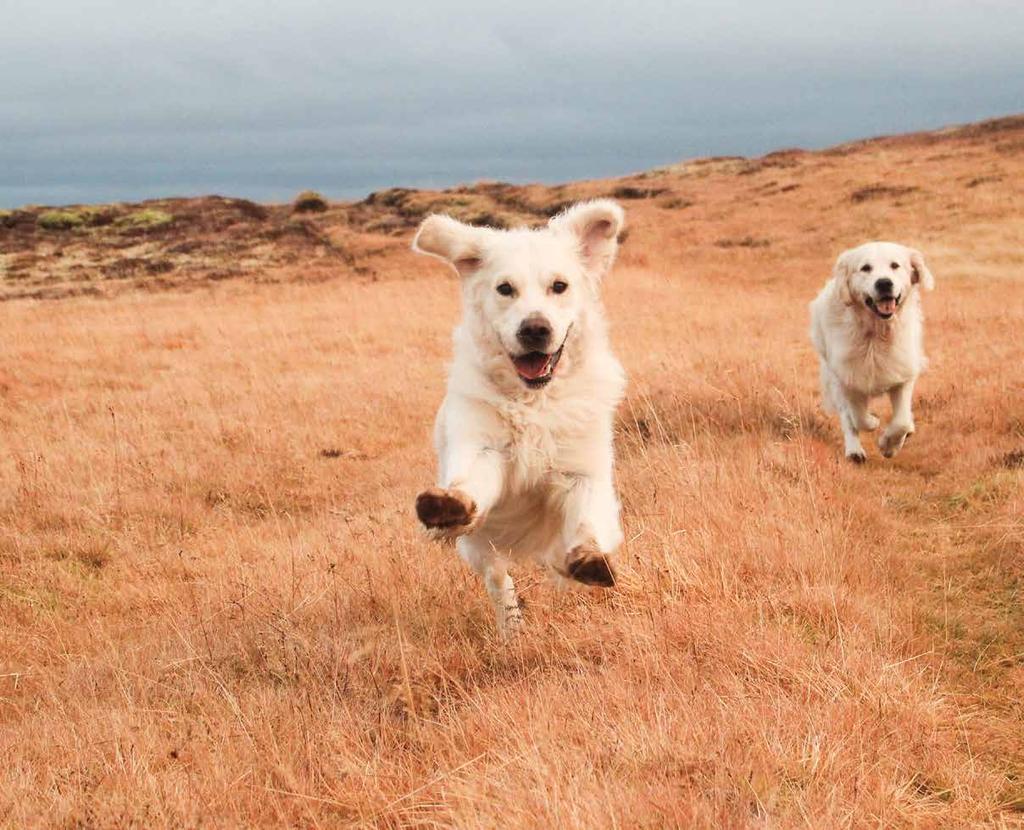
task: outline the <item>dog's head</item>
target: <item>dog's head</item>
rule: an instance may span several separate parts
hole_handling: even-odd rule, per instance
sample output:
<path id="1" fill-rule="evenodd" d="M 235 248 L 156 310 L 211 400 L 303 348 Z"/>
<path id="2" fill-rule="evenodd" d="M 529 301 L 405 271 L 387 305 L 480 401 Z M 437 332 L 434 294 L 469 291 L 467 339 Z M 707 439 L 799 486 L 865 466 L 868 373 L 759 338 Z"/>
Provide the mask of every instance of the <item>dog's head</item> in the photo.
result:
<path id="1" fill-rule="evenodd" d="M 476 344 L 514 371 L 524 386 L 539 389 L 554 380 L 569 340 L 585 336 L 588 312 L 598 301 L 601 280 L 613 265 L 624 220 L 622 208 L 610 199 L 579 203 L 550 220 L 544 228 L 505 231 L 467 225 L 447 216 L 431 215 L 422 222 L 413 242 L 413 250 L 441 258 L 452 265 L 463 281 L 467 322 Z"/>
<path id="2" fill-rule="evenodd" d="M 860 308 L 882 320 L 889 320 L 898 314 L 917 285 L 928 291 L 934 289 L 934 279 L 919 251 L 896 243 L 886 242 L 870 242 L 844 252 L 837 259 L 833 275 L 838 285 L 840 296 L 845 304 Z"/>

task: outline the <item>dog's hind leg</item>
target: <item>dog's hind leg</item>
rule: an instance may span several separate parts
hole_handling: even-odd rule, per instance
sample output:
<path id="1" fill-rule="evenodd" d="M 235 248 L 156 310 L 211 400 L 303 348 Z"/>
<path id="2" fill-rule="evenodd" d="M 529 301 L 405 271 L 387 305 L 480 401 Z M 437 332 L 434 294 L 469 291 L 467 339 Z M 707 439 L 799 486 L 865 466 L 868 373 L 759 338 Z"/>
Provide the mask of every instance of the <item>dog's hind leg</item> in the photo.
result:
<path id="1" fill-rule="evenodd" d="M 508 638 L 520 631 L 523 625 L 523 615 L 513 581 L 508 572 L 508 560 L 497 552 L 488 539 L 477 536 L 464 536 L 457 540 L 457 549 L 461 557 L 483 578 L 486 589 L 492 603 L 498 630 L 502 637 Z"/>
<path id="2" fill-rule="evenodd" d="M 503 637 L 509 638 L 521 631 L 523 624 L 523 616 L 512 578 L 508 572 L 507 565 L 503 563 L 494 563 L 484 574 L 485 584 L 493 605 L 498 630 Z"/>
<path id="3" fill-rule="evenodd" d="M 824 359 L 820 359 L 819 365 L 820 392 L 822 409 L 827 413 L 837 413 L 839 406 L 835 401 L 838 382 L 828 365 Z"/>

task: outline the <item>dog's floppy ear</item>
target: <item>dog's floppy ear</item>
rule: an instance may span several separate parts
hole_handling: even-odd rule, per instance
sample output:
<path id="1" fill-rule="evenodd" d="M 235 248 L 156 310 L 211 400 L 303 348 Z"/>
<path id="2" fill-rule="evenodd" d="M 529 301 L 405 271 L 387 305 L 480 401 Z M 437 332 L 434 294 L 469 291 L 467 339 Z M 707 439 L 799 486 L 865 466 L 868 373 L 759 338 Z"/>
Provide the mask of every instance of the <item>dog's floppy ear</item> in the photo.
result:
<path id="1" fill-rule="evenodd" d="M 624 210 L 615 202 L 608 199 L 600 199 L 576 204 L 551 219 L 548 224 L 554 230 L 572 234 L 577 242 L 580 257 L 587 272 L 600 279 L 610 270 L 618 250 L 618 238 L 624 224 Z"/>
<path id="2" fill-rule="evenodd" d="M 930 291 L 934 289 L 934 278 L 932 274 L 925 263 L 924 258 L 920 251 L 913 249 L 909 249 L 911 268 L 912 266 L 911 279 L 912 284 L 919 284 L 925 290 Z"/>
<path id="3" fill-rule="evenodd" d="M 840 298 L 845 305 L 853 305 L 854 301 L 850 286 L 850 279 L 853 273 L 854 257 L 854 249 L 849 249 L 840 254 L 835 263 L 832 275 L 837 284 Z"/>
<path id="4" fill-rule="evenodd" d="M 482 262 L 483 237 L 487 230 L 470 226 L 445 215 L 433 214 L 422 221 L 412 242 L 412 248 L 415 252 L 435 256 L 448 262 L 461 276 L 466 277 L 478 270 Z"/>

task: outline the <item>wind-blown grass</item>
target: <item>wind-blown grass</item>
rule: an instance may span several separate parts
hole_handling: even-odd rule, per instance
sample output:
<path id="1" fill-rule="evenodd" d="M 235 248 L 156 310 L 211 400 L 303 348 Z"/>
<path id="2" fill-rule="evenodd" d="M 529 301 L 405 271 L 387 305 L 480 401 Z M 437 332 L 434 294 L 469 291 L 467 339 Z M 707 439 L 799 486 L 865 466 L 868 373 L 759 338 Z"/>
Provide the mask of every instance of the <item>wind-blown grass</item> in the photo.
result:
<path id="1" fill-rule="evenodd" d="M 776 170 L 709 182 L 696 205 L 679 214 L 639 205 L 630 214 L 633 231 L 606 289 L 614 342 L 632 380 L 616 434 L 626 535 L 617 590 L 559 593 L 534 570 L 518 574 L 527 603 L 527 633 L 508 649 L 494 638 L 485 590 L 449 548 L 427 542 L 416 527 L 412 499 L 435 475 L 429 435 L 457 313 L 458 287 L 441 266 L 395 255 L 393 280 L 299 285 L 220 284 L 206 291 L 4 304 L 0 385 L 0 816 L 12 826 L 145 827 L 250 826 L 665 827 L 1016 826 L 1024 805 L 1021 466 L 1011 461 L 1024 450 L 1019 195 L 1008 189 L 949 218 L 946 202 L 885 214 L 874 200 L 853 212 L 840 198 L 861 156 L 841 157 L 784 203 L 753 204 L 747 189 Z M 896 460 L 846 465 L 836 424 L 819 412 L 805 309 L 842 244 L 860 242 L 881 228 L 925 250 L 939 287 L 925 302 L 931 370 L 918 383 L 917 432 Z M 720 249 L 713 240 L 763 233 L 773 216 L 770 248 Z"/>

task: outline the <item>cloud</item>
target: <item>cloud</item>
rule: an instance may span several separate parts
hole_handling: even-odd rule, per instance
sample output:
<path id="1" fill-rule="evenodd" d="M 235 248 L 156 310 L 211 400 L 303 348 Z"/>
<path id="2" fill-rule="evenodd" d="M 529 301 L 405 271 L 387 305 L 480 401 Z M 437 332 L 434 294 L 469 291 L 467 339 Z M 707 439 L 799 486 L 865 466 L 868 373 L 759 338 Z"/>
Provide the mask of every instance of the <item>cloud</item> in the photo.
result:
<path id="1" fill-rule="evenodd" d="M 31 3 L 8 0 L 7 25 L 0 34 L 0 204 L 92 200 L 220 191 L 266 199 L 285 198 L 306 185 L 344 196 L 391 184 L 444 184 L 479 178 L 552 180 L 619 174 L 700 153 L 759 153 L 781 145 L 817 146 L 849 138 L 984 117 L 1020 109 L 1019 82 L 1024 65 L 1016 33 L 1024 29 L 1024 5 L 1009 2 L 847 3 L 786 0 L 776 4 L 725 2 L 546 3 L 533 0 L 498 8 L 450 0 L 410 7 L 403 4 L 274 3 L 234 0 L 157 6 L 117 1 Z"/>

